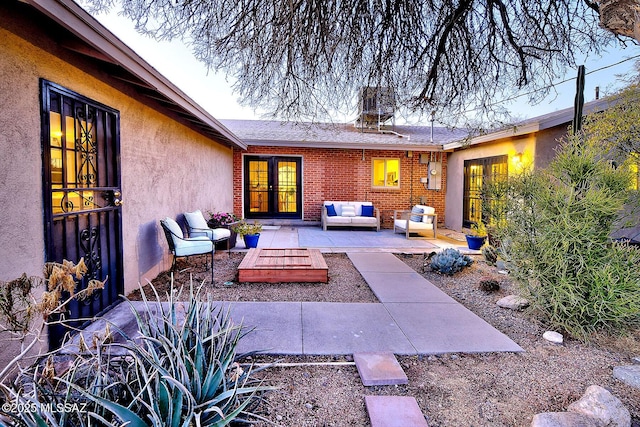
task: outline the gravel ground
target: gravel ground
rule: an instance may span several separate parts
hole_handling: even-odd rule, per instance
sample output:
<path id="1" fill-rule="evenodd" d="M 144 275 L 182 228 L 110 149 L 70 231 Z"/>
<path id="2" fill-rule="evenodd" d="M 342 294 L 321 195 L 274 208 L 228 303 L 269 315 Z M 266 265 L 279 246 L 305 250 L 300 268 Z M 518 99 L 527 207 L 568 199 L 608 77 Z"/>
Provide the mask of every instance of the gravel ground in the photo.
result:
<path id="1" fill-rule="evenodd" d="M 399 361 L 409 379 L 409 385 L 364 388 L 350 357 L 285 357 L 277 361 L 287 365 L 277 365 L 263 371 L 267 382 L 282 388 L 266 395 L 260 414 L 269 420 L 258 425 L 301 426 L 370 426 L 364 402 L 364 395 L 398 395 L 415 397 L 430 426 L 528 426 L 536 413 L 565 410 L 570 403 L 580 398 L 588 386 L 594 384 L 607 388 L 624 403 L 631 413 L 633 427 L 640 427 L 640 391 L 612 378 L 613 366 L 630 364 L 632 357 L 640 356 L 640 330 L 634 331 L 627 336 L 615 338 L 600 336 L 587 344 L 567 339 L 563 345 L 554 345 L 542 339 L 543 328 L 530 318 L 526 312 L 516 312 L 500 308 L 494 303 L 500 298 L 516 291 L 507 276 L 502 275 L 479 259 L 471 267 L 451 277 L 423 271 L 421 255 L 398 257 L 445 292 L 512 339 L 524 349 L 525 353 L 452 354 L 417 357 L 399 356 Z M 290 301 L 376 302 L 375 298 L 347 257 L 340 254 L 325 254 L 330 276 L 330 284 L 238 284 L 235 280 L 235 270 L 244 254 L 233 253 L 230 260 L 226 253 L 217 253 L 215 261 L 215 284 L 208 284 L 208 273 L 192 270 L 195 282 L 205 280 L 206 289 L 218 300 L 261 301 L 267 300 Z M 487 293 L 478 289 L 479 281 L 485 278 L 495 278 L 501 285 L 499 292 Z M 169 279 L 164 273 L 153 282 L 164 292 Z M 176 283 L 188 283 L 189 271 L 176 275 Z M 264 356 L 251 361 L 271 363 L 277 359 Z"/>

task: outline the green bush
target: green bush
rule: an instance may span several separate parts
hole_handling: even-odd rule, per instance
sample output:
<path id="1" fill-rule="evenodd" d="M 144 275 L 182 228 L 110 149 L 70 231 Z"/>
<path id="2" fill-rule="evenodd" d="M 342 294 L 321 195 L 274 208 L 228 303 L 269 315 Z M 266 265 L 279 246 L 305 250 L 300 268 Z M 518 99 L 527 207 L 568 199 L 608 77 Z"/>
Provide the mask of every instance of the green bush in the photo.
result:
<path id="1" fill-rule="evenodd" d="M 628 200 L 630 176 L 627 169 L 615 167 L 599 145 L 590 142 L 581 134 L 563 144 L 546 170 L 523 174 L 510 182 L 507 219 L 497 230 L 501 243 L 500 252 L 510 263 L 510 271 L 520 285 L 525 297 L 531 301 L 533 309 L 548 326 L 566 331 L 571 336 L 585 340 L 596 330 L 620 330 L 640 323 L 640 255 L 637 250 L 611 240 L 610 236 L 617 226 Z"/>
<path id="2" fill-rule="evenodd" d="M 474 261 L 468 256 L 463 254 L 458 250 L 452 248 L 448 248 L 436 254 L 431 259 L 430 266 L 431 270 L 436 271 L 442 274 L 452 275 L 466 267 L 471 265 Z"/>

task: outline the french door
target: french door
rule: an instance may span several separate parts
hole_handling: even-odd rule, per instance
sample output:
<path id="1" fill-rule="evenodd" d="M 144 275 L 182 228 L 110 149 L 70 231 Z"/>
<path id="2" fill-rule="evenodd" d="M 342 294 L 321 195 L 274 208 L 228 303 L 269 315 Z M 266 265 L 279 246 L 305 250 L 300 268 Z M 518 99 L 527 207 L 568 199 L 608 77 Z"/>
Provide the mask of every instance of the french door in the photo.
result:
<path id="1" fill-rule="evenodd" d="M 123 292 L 123 283 L 119 127 L 119 112 L 50 82 L 41 80 L 44 208 L 46 260 L 50 262 L 72 261 L 76 263 L 83 257 L 88 271 L 76 289 L 83 289 L 91 279 L 106 280 L 105 288 L 94 293 L 91 298 L 81 301 L 72 301 L 65 316 L 73 327 L 81 327 L 84 323 L 79 319 L 88 319 L 104 311 L 118 301 L 118 295 Z M 50 346 L 54 348 L 60 345 L 67 329 L 59 325 L 52 325 L 49 331 Z"/>
<path id="2" fill-rule="evenodd" d="M 508 174 L 507 165 L 507 155 L 469 160 L 464 161 L 464 177 L 463 200 L 463 226 L 468 227 L 480 221 L 487 222 L 487 218 L 483 218 L 482 201 L 483 191 L 489 183 L 506 179 Z"/>
<path id="3" fill-rule="evenodd" d="M 301 158 L 297 157 L 253 156 L 245 156 L 244 163 L 244 217 L 249 218 L 301 218 L 302 207 Z"/>

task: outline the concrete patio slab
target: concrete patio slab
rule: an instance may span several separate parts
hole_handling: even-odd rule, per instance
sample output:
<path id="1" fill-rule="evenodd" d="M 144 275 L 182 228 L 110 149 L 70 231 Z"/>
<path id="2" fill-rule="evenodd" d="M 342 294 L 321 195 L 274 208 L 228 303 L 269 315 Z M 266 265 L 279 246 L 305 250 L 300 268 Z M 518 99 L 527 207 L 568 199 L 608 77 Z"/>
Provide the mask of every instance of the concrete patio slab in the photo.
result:
<path id="1" fill-rule="evenodd" d="M 389 352 L 382 352 L 380 353 L 357 353 L 353 355 L 353 358 L 364 386 L 373 386 L 390 385 L 407 384 L 408 380 L 407 376 L 398 362 L 394 354 Z"/>
<path id="2" fill-rule="evenodd" d="M 520 352 L 525 351 L 508 337 L 469 310 L 457 303 L 388 303 L 384 305 L 412 344 L 420 354 L 465 353 L 494 352 Z"/>
<path id="3" fill-rule="evenodd" d="M 234 322 L 238 323 L 242 322 L 243 326 L 255 329 L 247 334 L 240 342 L 238 346 L 238 353 L 253 351 L 262 351 L 268 354 L 297 355 L 303 354 L 302 322 L 301 317 L 301 302 L 235 302 L 226 304 L 231 304 L 231 315 Z"/>
<path id="4" fill-rule="evenodd" d="M 414 397 L 400 396 L 365 396 L 365 402 L 371 423 L 371 427 L 428 427 L 428 424 L 418 405 L 417 401 Z"/>
<path id="5" fill-rule="evenodd" d="M 324 247 L 358 248 L 362 247 L 367 248 L 422 248 L 424 252 L 438 247 L 433 242 L 426 240 L 408 240 L 401 234 L 393 233 L 393 230 L 381 230 L 378 232 L 364 228 L 351 230 L 349 229 L 331 229 L 324 231 L 319 227 L 300 227 L 298 230 L 298 240 L 300 247 Z"/>
<path id="6" fill-rule="evenodd" d="M 283 226 L 264 226 L 258 243 L 258 247 L 263 248 L 299 248 L 296 228 Z"/>
<path id="7" fill-rule="evenodd" d="M 376 272 L 399 273 L 414 273 L 414 270 L 395 256 L 388 253 L 371 253 L 349 252 L 347 254 L 357 270 L 362 274 L 364 272 Z"/>
<path id="8" fill-rule="evenodd" d="M 303 353 L 307 355 L 319 355 L 350 354 L 362 352 L 383 352 L 388 351 L 398 354 L 416 354 L 415 348 L 411 344 L 382 304 L 368 303 L 332 303 L 302 302 Z"/>
<path id="9" fill-rule="evenodd" d="M 381 303 L 396 302 L 430 302 L 455 303 L 456 301 L 416 272 L 406 273 L 394 273 L 365 271 L 360 273 Z"/>

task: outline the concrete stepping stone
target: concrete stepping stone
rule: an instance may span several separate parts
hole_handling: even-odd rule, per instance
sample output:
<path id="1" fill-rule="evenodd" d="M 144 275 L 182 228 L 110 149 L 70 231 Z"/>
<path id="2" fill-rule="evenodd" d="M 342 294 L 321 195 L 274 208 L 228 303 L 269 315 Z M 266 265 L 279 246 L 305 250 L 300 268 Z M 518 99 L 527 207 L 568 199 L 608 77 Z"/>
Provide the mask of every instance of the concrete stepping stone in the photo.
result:
<path id="1" fill-rule="evenodd" d="M 365 396 L 365 402 L 371 423 L 371 427 L 429 427 L 414 397 L 398 396 Z"/>
<path id="2" fill-rule="evenodd" d="M 379 353 L 354 353 L 353 358 L 364 386 L 395 385 L 408 383 L 408 378 L 393 353 L 387 352 Z"/>

